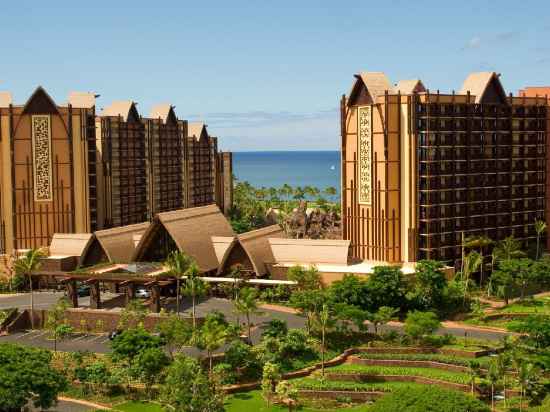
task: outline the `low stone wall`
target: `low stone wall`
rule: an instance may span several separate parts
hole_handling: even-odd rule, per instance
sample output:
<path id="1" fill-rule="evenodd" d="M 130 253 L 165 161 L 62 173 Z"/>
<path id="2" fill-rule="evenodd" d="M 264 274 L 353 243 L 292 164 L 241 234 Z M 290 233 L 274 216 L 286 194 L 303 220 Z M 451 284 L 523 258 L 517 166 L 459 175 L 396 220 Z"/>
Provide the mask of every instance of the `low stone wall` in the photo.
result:
<path id="1" fill-rule="evenodd" d="M 381 397 L 385 394 L 384 392 L 372 391 L 338 391 L 304 390 L 298 390 L 298 396 L 302 398 L 311 399 L 328 399 L 335 400 L 341 398 L 348 398 L 356 402 L 364 402 L 374 400 Z"/>
<path id="2" fill-rule="evenodd" d="M 364 359 L 356 357 L 350 357 L 348 360 L 349 363 L 358 365 L 375 366 L 405 367 L 414 367 L 431 368 L 455 372 L 468 373 L 469 368 L 462 366 L 432 361 L 426 361 L 420 360 L 416 361 L 412 360 L 398 360 L 368 359 Z"/>
<path id="3" fill-rule="evenodd" d="M 436 385 L 444 388 L 458 390 L 465 392 L 472 391 L 469 385 L 455 383 L 429 378 L 419 376 L 401 375 L 377 375 L 354 373 L 325 373 L 327 379 L 338 381 L 367 382 L 410 382 L 431 385 Z"/>
<path id="4" fill-rule="evenodd" d="M 120 318 L 120 311 L 116 311 L 105 309 L 67 308 L 65 318 L 68 324 L 75 329 L 75 331 L 91 333 L 107 333 L 117 329 Z M 5 329 L 6 333 L 11 333 L 23 330 L 29 329 L 31 325 L 29 314 L 29 309 L 19 313 L 15 320 L 8 325 Z M 143 323 L 146 330 L 155 331 L 158 324 L 162 321 L 165 316 L 157 313 L 149 313 L 145 318 Z M 35 310 L 33 311 L 34 317 L 34 328 L 43 328 L 47 315 L 47 310 Z M 204 318 L 196 318 L 199 325 L 203 322 Z M 191 318 L 181 318 L 191 323 Z"/>

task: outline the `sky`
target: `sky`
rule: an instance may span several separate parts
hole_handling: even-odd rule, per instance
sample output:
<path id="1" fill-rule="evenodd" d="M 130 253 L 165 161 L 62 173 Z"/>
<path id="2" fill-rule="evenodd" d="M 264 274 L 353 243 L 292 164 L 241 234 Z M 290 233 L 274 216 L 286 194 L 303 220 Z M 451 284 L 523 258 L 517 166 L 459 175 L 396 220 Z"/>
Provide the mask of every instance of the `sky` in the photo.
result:
<path id="1" fill-rule="evenodd" d="M 101 95 L 97 102 L 98 109 L 115 100 L 134 100 L 142 116 L 147 116 L 152 106 L 158 103 L 172 103 L 179 118 L 206 122 L 211 135 L 219 136 L 219 145 L 223 150 L 244 151 L 269 150 L 339 150 L 339 99 L 352 86 L 354 74 L 360 71 L 385 71 L 393 84 L 401 79 L 420 78 L 429 90 L 458 91 L 467 74 L 473 71 L 497 71 L 507 92 L 515 93 L 524 86 L 550 85 L 550 0 L 404 1 L 238 1 L 174 1 L 152 2 L 119 0 L 84 2 L 66 1 L 44 2 L 20 0 L 0 2 L 0 90 L 12 92 L 15 103 L 22 105 L 38 85 L 42 85 L 57 102 L 64 102 L 70 90 L 91 91 Z"/>

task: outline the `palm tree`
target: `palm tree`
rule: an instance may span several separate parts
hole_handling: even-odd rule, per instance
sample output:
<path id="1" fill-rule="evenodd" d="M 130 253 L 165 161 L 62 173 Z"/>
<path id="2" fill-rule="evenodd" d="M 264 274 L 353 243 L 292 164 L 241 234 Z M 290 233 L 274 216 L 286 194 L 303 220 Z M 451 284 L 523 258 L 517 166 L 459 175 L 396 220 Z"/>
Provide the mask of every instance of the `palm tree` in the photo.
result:
<path id="1" fill-rule="evenodd" d="M 180 294 L 181 290 L 180 285 L 181 278 L 186 272 L 189 268 L 192 263 L 193 263 L 193 259 L 191 258 L 183 252 L 179 251 L 172 251 L 168 256 L 164 264 L 168 269 L 168 273 L 176 278 L 176 313 L 180 314 L 179 313 L 180 309 Z"/>
<path id="2" fill-rule="evenodd" d="M 491 386 L 491 410 L 494 411 L 494 394 L 495 386 L 498 382 L 500 377 L 500 370 L 497 361 L 493 360 L 489 363 L 489 367 L 487 373 L 487 378 Z"/>
<path id="3" fill-rule="evenodd" d="M 245 315 L 247 321 L 248 339 L 251 343 L 251 328 L 250 315 L 257 315 L 261 313 L 258 309 L 257 302 L 258 295 L 256 289 L 249 287 L 245 287 L 241 289 L 237 299 L 236 299 L 234 303 L 237 314 L 238 313 Z"/>
<path id="4" fill-rule="evenodd" d="M 186 280 L 184 284 L 183 289 L 184 293 L 192 298 L 192 316 L 193 328 L 196 329 L 196 298 L 205 295 L 208 289 L 208 285 L 199 277 L 200 271 L 196 263 L 193 262 L 185 272 Z"/>
<path id="5" fill-rule="evenodd" d="M 221 347 L 227 342 L 228 334 L 227 328 L 224 324 L 217 322 L 206 322 L 201 329 L 200 334 L 200 339 L 204 348 L 207 352 L 207 355 L 209 359 L 209 373 L 212 374 L 213 361 L 213 357 L 212 359 L 213 352 L 217 350 Z"/>
<path id="6" fill-rule="evenodd" d="M 536 233 L 537 237 L 536 258 L 538 261 L 540 254 L 540 239 L 542 235 L 546 230 L 547 228 L 547 224 L 542 220 L 535 220 L 534 228 L 535 228 Z"/>
<path id="7" fill-rule="evenodd" d="M 319 314 L 319 324 L 321 331 L 321 372 L 323 379 L 325 374 L 325 358 L 326 346 L 325 348 L 326 334 L 327 330 L 332 326 L 334 322 L 330 311 L 326 303 L 322 305 L 322 309 Z"/>
<path id="8" fill-rule="evenodd" d="M 464 286 L 464 302 L 466 302 L 471 274 L 477 271 L 482 262 L 480 254 L 472 250 L 465 258 L 463 271 L 461 275 Z"/>
<path id="9" fill-rule="evenodd" d="M 484 280 L 484 270 L 485 262 L 484 253 L 484 249 L 491 245 L 493 242 L 490 238 L 484 235 L 479 236 L 471 237 L 466 238 L 464 246 L 471 249 L 475 249 L 479 250 L 481 260 L 480 269 L 480 285 L 482 285 Z"/>
<path id="10" fill-rule="evenodd" d="M 481 368 L 479 362 L 475 360 L 471 360 L 468 365 L 468 372 L 470 377 L 471 389 L 471 393 L 473 397 L 475 390 L 476 377 L 477 378 L 480 374 Z"/>
<path id="11" fill-rule="evenodd" d="M 41 264 L 41 259 L 46 255 L 44 251 L 40 249 L 30 249 L 21 257 L 16 260 L 15 265 L 15 272 L 22 276 L 28 277 L 30 290 L 30 308 L 31 312 L 30 316 L 31 322 L 31 328 L 34 329 L 34 300 L 33 291 L 32 272 L 38 270 Z"/>

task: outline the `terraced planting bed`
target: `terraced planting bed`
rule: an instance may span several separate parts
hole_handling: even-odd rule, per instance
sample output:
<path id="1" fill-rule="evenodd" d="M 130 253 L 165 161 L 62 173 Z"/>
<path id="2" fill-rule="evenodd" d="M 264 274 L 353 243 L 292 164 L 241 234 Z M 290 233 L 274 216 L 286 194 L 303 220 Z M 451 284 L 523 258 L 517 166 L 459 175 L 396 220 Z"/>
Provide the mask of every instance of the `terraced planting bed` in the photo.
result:
<path id="1" fill-rule="evenodd" d="M 372 366 L 356 365 L 347 363 L 342 365 L 331 368 L 326 371 L 328 377 L 333 380 L 337 377 L 342 377 L 365 382 L 381 380 L 391 377 L 417 377 L 426 378 L 432 380 L 439 381 L 468 386 L 470 382 L 470 378 L 467 373 L 455 372 L 431 368 L 413 367 Z"/>
<path id="2" fill-rule="evenodd" d="M 420 361 L 435 362 L 439 363 L 459 366 L 467 368 L 472 360 L 471 358 L 452 356 L 435 353 L 402 354 L 384 354 L 363 352 L 357 355 L 358 358 L 363 359 L 381 360 L 408 361 Z M 491 358 L 487 356 L 475 358 L 482 368 L 487 368 Z"/>

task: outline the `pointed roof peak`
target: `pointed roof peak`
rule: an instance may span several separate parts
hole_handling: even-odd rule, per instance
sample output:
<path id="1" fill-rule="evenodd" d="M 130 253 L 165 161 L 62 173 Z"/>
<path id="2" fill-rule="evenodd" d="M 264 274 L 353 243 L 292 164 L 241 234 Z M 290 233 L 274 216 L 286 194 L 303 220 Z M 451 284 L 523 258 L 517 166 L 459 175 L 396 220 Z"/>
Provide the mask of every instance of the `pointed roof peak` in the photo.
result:
<path id="1" fill-rule="evenodd" d="M 153 106 L 150 113 L 149 118 L 154 119 L 161 119 L 165 124 L 169 121 L 173 122 L 177 121 L 177 117 L 174 111 L 174 106 L 168 103 L 164 103 Z"/>
<path id="2" fill-rule="evenodd" d="M 139 120 L 139 115 L 136 107 L 136 103 L 131 100 L 123 100 L 121 101 L 113 101 L 110 105 L 106 107 L 101 111 L 100 116 L 105 117 L 121 117 L 126 123 L 129 119 L 134 120 Z"/>
<path id="3" fill-rule="evenodd" d="M 402 94 L 406 94 L 421 93 L 427 91 L 424 85 L 420 79 L 408 79 L 406 80 L 399 80 L 393 88 L 393 92 L 399 92 Z"/>
<path id="4" fill-rule="evenodd" d="M 459 93 L 460 94 L 466 94 L 470 91 L 470 94 L 475 96 L 475 103 L 482 103 L 488 99 L 493 100 L 497 99 L 502 102 L 506 102 L 506 94 L 500 80 L 500 74 L 493 71 L 489 72 L 478 72 L 470 73 L 465 80 Z M 492 90 L 492 94 L 490 97 L 488 91 Z"/>
<path id="5" fill-rule="evenodd" d="M 51 97 L 42 86 L 39 85 L 31 95 L 25 104 L 23 109 L 23 113 L 56 113 L 58 112 L 56 103 L 54 101 Z"/>

